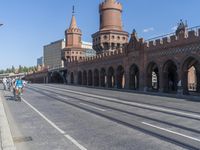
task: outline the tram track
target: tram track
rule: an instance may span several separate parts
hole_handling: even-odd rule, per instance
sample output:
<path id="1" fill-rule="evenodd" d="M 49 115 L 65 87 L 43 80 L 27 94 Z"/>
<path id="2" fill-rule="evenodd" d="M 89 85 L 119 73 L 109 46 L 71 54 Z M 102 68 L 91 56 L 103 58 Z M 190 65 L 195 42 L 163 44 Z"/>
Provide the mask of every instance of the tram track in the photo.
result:
<path id="1" fill-rule="evenodd" d="M 85 99 L 84 100 L 82 99 L 71 96 L 65 94 L 61 94 L 54 91 L 51 91 L 51 93 L 55 93 L 61 95 L 56 98 L 62 99 L 66 98 L 70 98 L 78 100 L 82 102 L 87 102 L 85 103 L 91 104 L 96 106 L 100 106 L 102 108 L 113 110 L 124 113 L 138 117 L 147 119 L 153 121 L 169 125 L 170 126 L 176 127 L 179 128 L 190 131 L 195 133 L 199 133 L 200 135 L 200 130 L 190 128 L 183 126 L 177 125 L 173 123 L 162 120 L 161 120 L 154 118 L 146 116 L 132 112 L 117 108 L 112 107 L 105 104 L 100 104 L 96 102 L 92 102 Z M 33 90 L 37 92 L 42 93 L 39 90 L 31 88 Z M 43 92 L 43 94 L 46 94 L 46 96 L 50 96 L 49 95 Z M 49 89 L 48 91 L 50 91 Z M 182 115 L 181 117 L 183 117 Z"/>
<path id="2" fill-rule="evenodd" d="M 137 129 L 144 132 L 160 138 L 163 139 L 163 138 L 168 140 L 172 143 L 174 143 L 174 142 L 179 145 L 189 147 L 195 149 L 199 146 L 199 143 L 194 143 L 196 144 L 192 143 L 197 141 L 189 142 L 183 142 L 180 140 L 176 140 L 180 138 L 180 137 L 176 139 L 176 136 L 166 136 L 164 133 L 160 132 L 159 133 L 154 129 L 153 128 L 150 130 L 145 126 L 136 120 L 133 120 L 129 118 L 131 117 L 126 117 L 122 115 L 121 116 L 123 117 L 117 118 L 120 117 L 115 115 L 123 113 L 137 117 L 161 123 L 178 128 L 192 132 L 196 133 L 200 133 L 200 131 L 195 129 L 189 128 L 184 126 L 180 126 L 175 124 L 153 118 L 152 118 L 124 110 L 116 108 L 113 108 L 113 107 L 100 104 L 94 102 L 88 101 L 75 97 L 64 94 L 58 93 L 60 92 L 55 92 L 55 90 L 48 90 L 44 88 L 38 87 L 29 87 L 29 89 L 57 100 L 59 101 L 73 106 L 90 112 L 116 122 L 132 128 Z M 112 111 L 103 112 L 99 111 L 80 105 L 80 103 L 76 103 L 71 101 L 67 101 L 61 98 L 59 98 L 55 95 L 61 95 L 65 97 L 76 99 L 76 100 L 90 104 L 94 106 L 96 106 L 107 109 L 112 110 Z M 47 94 L 46 94 L 43 90 L 50 92 L 53 95 Z M 182 141 L 186 141 L 188 140 L 184 140 Z M 153 133 L 152 131 L 153 129 Z"/>
<path id="3" fill-rule="evenodd" d="M 146 104 L 141 102 L 129 101 L 121 99 L 111 98 L 113 97 L 109 98 L 102 96 L 91 94 L 85 93 L 81 93 L 74 91 L 63 89 L 48 87 L 48 91 L 50 89 L 55 90 L 59 90 L 61 92 L 68 92 L 70 93 L 79 95 L 88 97 L 95 98 L 99 99 L 103 101 L 107 101 L 111 102 L 128 106 L 131 106 L 148 110 L 150 110 L 163 113 L 174 115 L 187 118 L 196 120 L 200 121 L 200 113 L 191 113 L 190 111 L 182 110 L 171 108 L 167 108 L 160 106 L 153 105 L 149 104 Z M 47 90 L 45 87 L 41 86 L 37 86 L 37 88 L 39 87 L 44 89 Z"/>
<path id="4" fill-rule="evenodd" d="M 185 109 L 172 106 L 166 106 L 162 104 L 153 104 L 148 102 L 144 102 L 143 100 L 143 102 L 132 99 L 131 100 L 125 99 L 121 97 L 119 99 L 122 101 L 128 102 L 132 102 L 148 105 L 152 106 L 165 108 L 168 109 L 172 109 L 180 111 L 184 111 L 188 113 L 190 113 L 199 114 L 200 116 L 200 111 L 189 110 L 187 109 L 188 110 Z M 54 88 L 63 90 L 67 90 L 69 93 L 69 89 L 66 88 L 62 89 L 61 88 L 63 87 L 59 87 L 59 86 L 55 84 L 45 84 L 44 83 L 43 88 L 44 86 L 48 88 Z M 188 100 L 184 99 L 184 100 L 182 99 L 177 102 L 176 103 L 181 103 Z M 130 94 L 142 95 L 142 93 L 127 93 Z M 90 94 L 101 96 L 105 96 L 104 95 L 93 93 Z M 117 97 L 111 96 L 107 96 L 114 99 L 119 98 Z M 156 97 L 159 95 L 151 95 L 151 94 L 148 96 Z M 76 92 L 84 92 L 85 94 L 85 91 L 76 90 L 78 91 Z M 165 100 L 165 102 L 172 102 L 172 101 Z M 91 86 L 89 89 L 88 87 L 88 92 L 90 88 L 91 90 Z M 196 104 L 199 101 L 195 101 Z M 160 96 L 163 97 L 167 97 L 165 96 Z M 49 85 L 50 85 L 52 86 L 50 87 Z M 105 90 L 108 91 L 110 90 Z M 89 94 L 91 93 L 86 93 Z M 129 95 L 132 96 L 134 95 Z M 95 90 L 97 90 L 96 88 Z M 101 88 L 100 90 L 102 90 Z M 116 90 L 115 92 L 117 92 Z M 148 95 L 147 93 L 146 95 Z M 174 103 L 176 102 L 173 102 Z"/>

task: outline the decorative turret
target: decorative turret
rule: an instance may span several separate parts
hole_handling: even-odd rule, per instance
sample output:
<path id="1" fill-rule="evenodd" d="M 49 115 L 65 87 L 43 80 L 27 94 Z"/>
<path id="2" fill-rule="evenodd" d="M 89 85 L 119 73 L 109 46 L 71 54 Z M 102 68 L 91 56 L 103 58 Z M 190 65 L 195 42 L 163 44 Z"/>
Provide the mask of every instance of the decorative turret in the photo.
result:
<path id="1" fill-rule="evenodd" d="M 76 61 L 84 59 L 85 55 L 85 51 L 82 47 L 82 38 L 81 40 L 82 33 L 80 29 L 78 28 L 76 20 L 74 13 L 74 7 L 73 5 L 73 9 L 71 22 L 69 27 L 65 32 L 65 48 L 63 50 L 62 54 L 62 58 L 63 60 L 67 60 L 67 62 L 74 61 Z"/>
<path id="2" fill-rule="evenodd" d="M 121 17 L 122 11 L 122 5 L 118 2 L 115 0 L 106 0 L 99 5 L 100 20 L 100 24 L 99 31 L 92 35 L 93 41 L 93 48 L 97 53 L 102 53 L 106 51 L 114 51 L 120 49 L 122 49 L 128 42 L 128 36 L 129 36 L 127 32 L 123 31 L 122 26 L 122 21 Z"/>
<path id="3" fill-rule="evenodd" d="M 71 21 L 70 26 L 65 32 L 66 44 L 65 46 L 68 48 L 69 47 L 74 47 L 81 48 L 82 43 L 81 40 L 82 33 L 80 29 L 77 26 L 76 19 L 74 13 L 74 6 L 73 9 L 73 13 Z"/>
<path id="4" fill-rule="evenodd" d="M 182 20 L 182 18 L 178 24 L 178 26 L 176 32 L 177 37 L 179 34 L 185 34 L 187 30 L 188 24 L 187 26 L 187 21 L 185 24 Z"/>
<path id="5" fill-rule="evenodd" d="M 142 44 L 144 43 L 144 39 L 142 38 L 139 39 L 137 35 L 137 33 L 135 29 L 133 29 L 131 36 L 131 37 L 128 44 L 127 43 L 127 48 L 126 48 L 128 51 L 129 52 L 142 49 Z"/>

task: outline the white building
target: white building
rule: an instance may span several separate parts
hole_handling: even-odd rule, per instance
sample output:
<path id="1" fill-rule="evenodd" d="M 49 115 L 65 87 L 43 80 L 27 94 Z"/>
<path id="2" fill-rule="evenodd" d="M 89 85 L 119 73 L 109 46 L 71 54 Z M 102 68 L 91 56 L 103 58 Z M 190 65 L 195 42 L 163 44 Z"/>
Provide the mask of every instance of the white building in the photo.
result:
<path id="1" fill-rule="evenodd" d="M 43 50 L 44 54 L 44 63 L 45 67 L 52 68 L 62 67 L 63 65 L 63 63 L 61 57 L 62 50 L 65 46 L 65 42 L 62 38 L 62 40 L 59 40 L 51 43 L 43 47 L 45 48 Z"/>
<path id="2" fill-rule="evenodd" d="M 93 51 L 92 44 L 93 43 L 87 42 L 82 41 L 82 48 L 85 49 L 85 57 L 89 57 L 94 56 L 96 55 L 96 51 L 94 49 Z"/>
<path id="3" fill-rule="evenodd" d="M 43 66 L 44 64 L 44 57 L 41 57 L 37 59 L 37 66 Z"/>

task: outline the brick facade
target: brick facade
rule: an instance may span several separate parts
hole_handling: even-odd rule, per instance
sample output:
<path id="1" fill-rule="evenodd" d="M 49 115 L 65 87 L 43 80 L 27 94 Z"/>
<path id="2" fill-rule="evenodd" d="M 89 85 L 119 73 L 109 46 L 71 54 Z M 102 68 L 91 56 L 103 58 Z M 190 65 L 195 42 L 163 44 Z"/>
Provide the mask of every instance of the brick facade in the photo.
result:
<path id="1" fill-rule="evenodd" d="M 145 91 L 169 92 L 176 93 L 183 93 L 188 94 L 191 89 L 189 85 L 191 81 L 196 82 L 194 86 L 195 86 L 193 91 L 200 92 L 200 29 L 188 29 L 186 25 L 181 21 L 177 29 L 176 33 L 150 41 L 146 41 L 142 38 L 138 38 L 135 29 L 131 35 L 129 42 L 125 42 L 124 47 L 112 50 L 106 50 L 99 52 L 99 49 L 95 47 L 96 45 L 100 45 L 103 43 L 95 41 L 96 35 L 101 33 L 103 27 L 108 22 L 100 24 L 100 31 L 93 35 L 94 40 L 93 41 L 95 50 L 97 49 L 98 53 L 96 56 L 90 58 L 86 58 L 80 61 L 74 61 L 65 63 L 67 70 L 67 80 L 69 84 L 73 84 L 104 87 L 111 88 L 121 88 Z M 112 0 L 107 0 L 100 5 L 100 15 L 102 15 L 102 6 L 111 8 L 113 2 L 113 9 L 117 6 L 121 9 L 121 5 L 117 2 Z M 106 26 L 110 28 L 102 32 L 104 33 L 108 35 L 115 27 L 115 25 L 111 26 Z M 120 22 L 117 30 L 125 33 L 120 26 Z M 108 14 L 106 19 L 110 19 Z M 117 20 L 121 17 L 117 16 Z M 109 6 L 104 6 L 108 3 Z M 193 70 L 191 73 L 191 66 Z M 122 15 L 119 12 L 118 15 Z"/>

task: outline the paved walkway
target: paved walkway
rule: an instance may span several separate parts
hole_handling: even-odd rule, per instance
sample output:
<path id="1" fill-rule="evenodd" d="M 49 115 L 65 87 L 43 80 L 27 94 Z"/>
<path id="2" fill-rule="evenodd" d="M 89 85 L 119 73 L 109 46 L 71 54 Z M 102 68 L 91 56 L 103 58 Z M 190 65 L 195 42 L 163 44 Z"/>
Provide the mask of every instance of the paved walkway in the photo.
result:
<path id="1" fill-rule="evenodd" d="M 3 101 L 4 99 L 3 92 L 4 91 L 0 90 L 0 145 L 1 143 L 0 148 L 0 150 L 16 150 L 16 149 L 14 145 L 14 144 L 10 130 L 8 121 L 6 115 L 4 108 Z"/>

